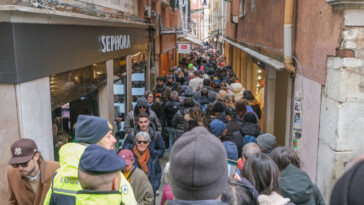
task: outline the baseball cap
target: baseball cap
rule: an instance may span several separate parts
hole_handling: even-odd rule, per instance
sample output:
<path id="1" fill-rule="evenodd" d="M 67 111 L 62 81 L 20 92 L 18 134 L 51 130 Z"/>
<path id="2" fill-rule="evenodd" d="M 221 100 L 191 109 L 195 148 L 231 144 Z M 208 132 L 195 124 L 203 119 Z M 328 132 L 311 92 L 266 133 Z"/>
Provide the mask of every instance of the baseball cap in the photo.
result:
<path id="1" fill-rule="evenodd" d="M 120 151 L 119 154 L 120 157 L 125 160 L 126 164 L 129 165 L 132 161 L 134 158 L 132 151 L 131 151 L 128 149 L 124 149 Z"/>
<path id="2" fill-rule="evenodd" d="M 23 163 L 27 162 L 32 159 L 36 152 L 37 154 L 38 150 L 38 149 L 34 141 L 31 139 L 23 138 L 25 139 L 21 139 L 13 143 L 11 147 L 12 158 L 10 159 L 8 163 L 10 164 L 14 164 Z"/>

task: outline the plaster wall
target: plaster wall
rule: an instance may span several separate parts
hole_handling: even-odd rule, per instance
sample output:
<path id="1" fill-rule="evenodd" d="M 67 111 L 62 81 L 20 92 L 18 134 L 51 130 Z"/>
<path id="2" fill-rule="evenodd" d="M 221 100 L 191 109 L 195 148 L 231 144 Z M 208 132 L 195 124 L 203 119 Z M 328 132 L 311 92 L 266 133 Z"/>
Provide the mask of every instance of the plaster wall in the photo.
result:
<path id="1" fill-rule="evenodd" d="M 28 138 L 33 139 L 36 143 L 44 159 L 49 160 L 54 160 L 52 129 L 51 108 L 49 77 L 43 78 L 31 81 L 16 85 L 16 94 L 18 110 L 17 110 L 19 122 L 20 134 L 21 138 Z"/>
<path id="2" fill-rule="evenodd" d="M 2 84 L 0 87 L 0 114 L 1 112 L 0 119 L 0 150 L 2 151 L 0 163 L 0 202 L 6 202 L 9 196 L 8 191 L 7 172 L 8 164 L 8 160 L 12 157 L 10 150 L 11 144 L 20 138 L 17 111 L 16 90 L 14 85 L 10 84 Z"/>
<path id="3" fill-rule="evenodd" d="M 300 139 L 297 139 L 297 143 L 299 148 L 298 152 L 299 152 L 302 165 L 302 169 L 305 170 L 310 177 L 312 181 L 316 181 L 317 156 L 318 148 L 318 144 L 320 117 L 321 91 L 322 89 L 320 83 L 301 76 L 296 74 L 295 87 L 295 92 L 298 98 L 301 92 L 303 99 L 301 99 L 302 105 L 302 116 L 303 120 L 302 125 L 302 134 Z"/>

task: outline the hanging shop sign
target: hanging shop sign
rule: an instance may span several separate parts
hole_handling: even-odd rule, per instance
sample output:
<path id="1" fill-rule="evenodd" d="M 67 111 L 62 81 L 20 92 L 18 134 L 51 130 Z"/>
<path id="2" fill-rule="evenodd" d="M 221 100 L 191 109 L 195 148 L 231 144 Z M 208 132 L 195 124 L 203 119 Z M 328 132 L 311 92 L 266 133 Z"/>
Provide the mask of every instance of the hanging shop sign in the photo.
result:
<path id="1" fill-rule="evenodd" d="M 191 48 L 190 44 L 178 44 L 178 53 L 185 54 L 189 54 L 191 52 Z"/>

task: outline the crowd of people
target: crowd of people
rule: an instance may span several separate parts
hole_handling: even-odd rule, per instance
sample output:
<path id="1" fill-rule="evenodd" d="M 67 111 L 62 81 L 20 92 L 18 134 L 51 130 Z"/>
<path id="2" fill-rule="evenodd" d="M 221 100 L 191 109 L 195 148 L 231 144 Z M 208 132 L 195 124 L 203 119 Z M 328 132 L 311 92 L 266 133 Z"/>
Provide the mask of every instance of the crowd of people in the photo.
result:
<path id="1" fill-rule="evenodd" d="M 11 146 L 12 157 L 9 162 L 10 166 L 7 173 L 10 195 L 9 204 L 138 204 L 155 204 L 155 198 L 158 193 L 163 175 L 167 184 L 163 190 L 161 205 L 168 204 L 207 204 L 254 205 L 325 204 L 320 191 L 307 174 L 301 168 L 300 160 L 295 150 L 284 147 L 276 147 L 276 136 L 261 131 L 260 120 L 262 116 L 261 108 L 252 92 L 243 88 L 230 66 L 226 65 L 224 56 L 207 46 L 195 48 L 188 58 L 183 59 L 180 67 L 171 68 L 167 76 L 157 76 L 157 85 L 151 91 L 146 91 L 144 97 L 139 97 L 133 110 L 127 114 L 124 125 L 125 135 L 121 148 L 116 154 L 115 149 L 116 138 L 112 134 L 113 127 L 109 121 L 95 116 L 80 115 L 77 120 L 75 135 L 76 142 L 64 144 L 59 148 L 59 163 L 43 159 L 34 141 L 29 139 L 20 139 Z M 163 174 L 159 160 L 167 151 L 170 157 Z M 235 162 L 232 175 L 227 162 Z"/>

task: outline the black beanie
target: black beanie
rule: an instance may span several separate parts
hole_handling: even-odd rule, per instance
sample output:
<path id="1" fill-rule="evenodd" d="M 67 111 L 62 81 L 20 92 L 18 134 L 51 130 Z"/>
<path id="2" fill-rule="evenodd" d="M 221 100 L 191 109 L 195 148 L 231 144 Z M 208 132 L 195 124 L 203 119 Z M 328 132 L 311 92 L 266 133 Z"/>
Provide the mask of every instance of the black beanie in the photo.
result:
<path id="1" fill-rule="evenodd" d="M 214 106 L 213 107 L 213 112 L 216 113 L 221 113 L 225 111 L 225 109 L 224 105 L 220 102 L 216 102 Z"/>
<path id="2" fill-rule="evenodd" d="M 243 118 L 243 122 L 248 122 L 257 123 L 257 119 L 256 115 L 252 112 L 248 112 L 244 114 Z"/>
<path id="3" fill-rule="evenodd" d="M 95 144 L 98 142 L 113 128 L 109 121 L 105 119 L 99 117 L 84 115 L 79 115 L 77 119 L 77 123 L 75 133 L 76 140 L 79 142 L 89 144 Z"/>
<path id="4" fill-rule="evenodd" d="M 330 205 L 359 205 L 363 204 L 364 200 L 364 197 L 362 188 L 364 185 L 364 161 L 361 161 L 349 170 L 339 179 L 335 185 L 331 194 Z"/>

